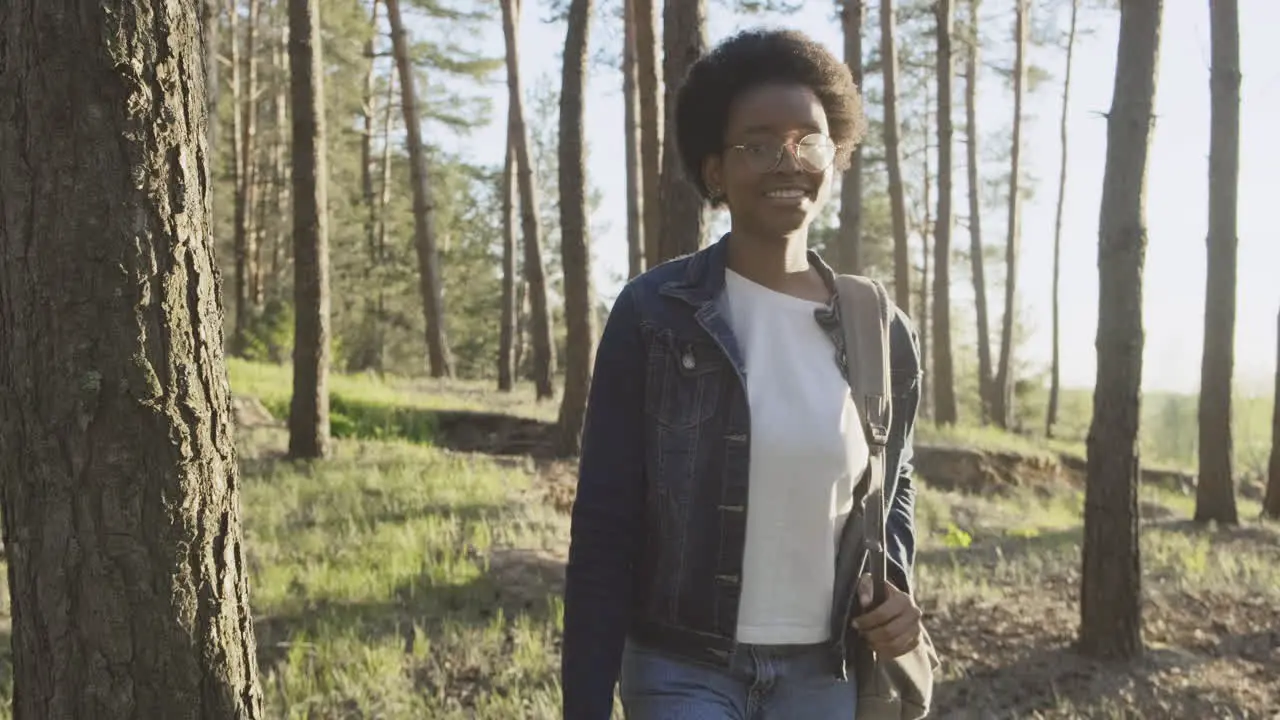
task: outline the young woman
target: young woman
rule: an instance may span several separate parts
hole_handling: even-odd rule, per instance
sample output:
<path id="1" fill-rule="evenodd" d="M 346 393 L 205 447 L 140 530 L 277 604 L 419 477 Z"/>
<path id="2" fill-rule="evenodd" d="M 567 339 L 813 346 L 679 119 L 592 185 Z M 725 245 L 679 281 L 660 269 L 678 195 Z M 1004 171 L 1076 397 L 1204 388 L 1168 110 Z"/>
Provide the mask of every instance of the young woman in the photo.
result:
<path id="1" fill-rule="evenodd" d="M 832 323 L 835 289 L 832 270 L 808 247 L 808 228 L 829 196 L 834 172 L 843 169 L 865 129 L 860 99 L 847 68 L 820 45 L 795 31 L 756 31 L 733 36 L 695 63 L 679 92 L 676 109 L 677 142 L 686 173 L 709 204 L 728 207 L 732 230 L 709 248 L 649 270 L 626 285 L 612 310 L 599 346 L 584 435 L 566 586 L 562 678 L 566 720 L 608 720 L 616 681 L 629 720 L 849 720 L 855 716 L 856 689 L 842 630 L 846 628 L 881 654 L 902 655 L 920 642 L 920 613 L 910 594 L 914 543 L 910 454 L 920 375 L 917 340 L 906 317 L 895 309 L 890 346 L 893 395 L 886 484 L 888 587 L 886 601 L 854 618 L 833 617 L 833 607 L 848 607 L 832 594 L 837 542 L 869 453 L 836 345 L 840 323 Z M 858 585 L 859 609 L 870 605 L 869 583 Z"/>

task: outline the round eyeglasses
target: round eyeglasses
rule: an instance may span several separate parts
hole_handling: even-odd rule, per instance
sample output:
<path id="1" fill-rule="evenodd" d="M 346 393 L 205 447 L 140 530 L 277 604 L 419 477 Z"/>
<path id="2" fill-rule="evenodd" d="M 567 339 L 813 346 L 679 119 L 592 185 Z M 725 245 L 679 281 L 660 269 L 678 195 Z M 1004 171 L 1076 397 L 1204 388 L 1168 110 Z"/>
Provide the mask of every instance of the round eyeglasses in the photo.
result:
<path id="1" fill-rule="evenodd" d="M 784 150 L 789 149 L 798 166 L 804 171 L 810 173 L 822 173 L 834 162 L 837 146 L 829 137 L 820 133 L 814 133 L 805 136 L 793 143 L 770 141 L 730 145 L 727 149 L 741 151 L 749 169 L 760 174 L 772 172 L 780 165 Z"/>

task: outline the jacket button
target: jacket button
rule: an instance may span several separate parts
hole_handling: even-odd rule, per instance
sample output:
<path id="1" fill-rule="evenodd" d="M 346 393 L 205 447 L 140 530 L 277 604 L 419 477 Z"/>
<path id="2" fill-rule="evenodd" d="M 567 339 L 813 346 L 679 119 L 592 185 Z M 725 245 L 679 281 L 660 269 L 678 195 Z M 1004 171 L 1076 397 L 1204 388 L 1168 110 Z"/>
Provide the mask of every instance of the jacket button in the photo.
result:
<path id="1" fill-rule="evenodd" d="M 695 358 L 691 352 L 686 352 L 683 356 L 681 362 L 683 367 L 687 370 L 692 370 L 695 368 L 696 364 Z"/>

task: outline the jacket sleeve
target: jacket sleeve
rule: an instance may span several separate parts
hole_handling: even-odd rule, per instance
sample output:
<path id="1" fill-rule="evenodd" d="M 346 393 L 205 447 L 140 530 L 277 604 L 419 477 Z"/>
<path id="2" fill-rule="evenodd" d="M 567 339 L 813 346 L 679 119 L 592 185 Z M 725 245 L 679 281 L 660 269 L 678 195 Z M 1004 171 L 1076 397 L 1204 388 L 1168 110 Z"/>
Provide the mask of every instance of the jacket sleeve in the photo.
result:
<path id="1" fill-rule="evenodd" d="M 608 720 L 612 711 L 614 687 L 620 671 L 621 657 L 630 616 L 634 568 L 641 543 L 644 490 L 644 418 L 645 357 L 633 285 L 624 288 L 611 311 L 598 347 L 583 431 L 577 492 L 572 511 L 569 555 L 566 573 L 561 674 L 564 720 Z"/>
<path id="2" fill-rule="evenodd" d="M 914 520 L 915 494 L 913 471 L 915 421 L 919 403 L 921 368 L 918 337 L 909 319 L 899 309 L 890 327 L 890 350 L 893 373 L 893 415 L 889 450 L 898 450 L 898 471 L 895 490 L 887 511 L 886 523 L 887 577 L 895 586 L 908 593 L 912 592 L 916 539 Z"/>

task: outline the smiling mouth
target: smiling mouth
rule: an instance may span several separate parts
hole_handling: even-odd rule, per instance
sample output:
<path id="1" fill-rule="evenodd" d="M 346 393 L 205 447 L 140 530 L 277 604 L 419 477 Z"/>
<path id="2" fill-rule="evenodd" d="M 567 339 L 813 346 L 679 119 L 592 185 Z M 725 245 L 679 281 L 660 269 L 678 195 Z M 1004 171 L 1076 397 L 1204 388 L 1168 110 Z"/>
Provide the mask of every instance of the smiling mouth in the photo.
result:
<path id="1" fill-rule="evenodd" d="M 765 193 L 765 197 L 783 199 L 799 199 L 807 197 L 810 195 L 809 191 L 801 188 L 780 188 Z"/>

